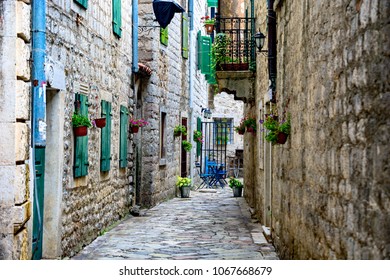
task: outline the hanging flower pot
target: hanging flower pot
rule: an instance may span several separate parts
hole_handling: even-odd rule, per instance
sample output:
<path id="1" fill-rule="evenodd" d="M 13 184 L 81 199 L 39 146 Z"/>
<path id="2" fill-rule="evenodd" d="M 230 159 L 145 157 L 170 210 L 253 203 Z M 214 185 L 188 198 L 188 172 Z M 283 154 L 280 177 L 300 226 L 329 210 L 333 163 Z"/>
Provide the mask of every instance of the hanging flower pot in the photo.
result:
<path id="1" fill-rule="evenodd" d="M 277 143 L 280 144 L 285 144 L 287 140 L 288 134 L 281 132 L 279 132 L 277 136 Z"/>
<path id="2" fill-rule="evenodd" d="M 240 135 L 244 135 L 245 131 L 245 129 L 241 130 L 238 130 L 238 134 Z"/>
<path id="3" fill-rule="evenodd" d="M 100 128 L 104 128 L 106 125 L 106 118 L 98 118 L 100 119 L 95 119 L 95 123 L 96 127 Z"/>
<path id="4" fill-rule="evenodd" d="M 139 126 L 130 126 L 131 133 L 135 134 L 138 133 L 139 129 Z"/>
<path id="5" fill-rule="evenodd" d="M 86 136 L 88 132 L 88 127 L 86 126 L 78 126 L 80 127 L 75 127 L 73 128 L 75 136 L 75 137 L 79 137 Z"/>
<path id="6" fill-rule="evenodd" d="M 247 132 L 254 133 L 255 131 L 256 130 L 252 127 L 247 127 L 246 130 Z"/>

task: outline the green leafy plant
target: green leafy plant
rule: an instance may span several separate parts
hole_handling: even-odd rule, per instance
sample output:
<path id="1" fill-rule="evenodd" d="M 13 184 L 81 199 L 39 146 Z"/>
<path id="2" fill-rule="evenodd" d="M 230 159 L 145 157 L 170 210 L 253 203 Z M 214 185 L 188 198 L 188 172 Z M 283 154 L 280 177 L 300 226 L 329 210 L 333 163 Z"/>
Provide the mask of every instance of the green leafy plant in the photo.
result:
<path id="1" fill-rule="evenodd" d="M 241 135 L 245 133 L 245 125 L 243 121 L 241 121 L 239 125 L 240 126 L 235 126 L 234 129 L 237 133 Z"/>
<path id="2" fill-rule="evenodd" d="M 273 145 L 278 143 L 278 141 L 279 133 L 283 133 L 287 135 L 289 135 L 291 130 L 291 120 L 290 113 L 287 118 L 287 119 L 279 121 L 277 117 L 271 114 L 267 116 L 264 120 L 260 120 L 260 123 L 263 124 L 263 125 L 266 130 L 265 136 L 265 140 L 273 144 Z"/>
<path id="3" fill-rule="evenodd" d="M 174 136 L 177 137 L 181 135 L 187 135 L 187 131 L 185 126 L 181 125 L 177 125 L 174 129 Z"/>
<path id="4" fill-rule="evenodd" d="M 212 46 L 211 55 L 211 69 L 215 71 L 217 67 L 224 63 L 226 63 L 229 59 L 228 55 L 227 57 L 227 52 L 228 46 L 230 42 L 230 38 L 224 33 L 217 33 L 214 42 Z"/>
<path id="5" fill-rule="evenodd" d="M 229 180 L 229 187 L 234 188 L 243 188 L 243 186 L 242 182 L 237 179 L 236 179 L 233 177 L 232 176 Z"/>
<path id="6" fill-rule="evenodd" d="M 201 21 L 204 25 L 209 24 L 213 24 L 214 26 L 215 20 L 216 19 L 211 19 L 210 16 L 205 16 L 201 18 Z"/>
<path id="7" fill-rule="evenodd" d="M 72 117 L 72 126 L 75 127 L 79 127 L 84 126 L 88 127 L 88 128 L 92 126 L 92 125 L 88 117 L 87 116 L 76 113 L 74 113 Z"/>
<path id="8" fill-rule="evenodd" d="M 177 179 L 176 186 L 180 188 L 183 187 L 190 187 L 191 185 L 191 180 L 190 178 L 177 176 Z"/>
<path id="9" fill-rule="evenodd" d="M 185 140 L 183 140 L 182 143 L 182 145 L 185 151 L 186 150 L 187 152 L 191 151 L 192 147 L 192 145 L 189 141 Z"/>
<path id="10" fill-rule="evenodd" d="M 203 143 L 203 135 L 201 131 L 195 130 L 193 134 L 193 139 L 194 141 L 199 143 Z"/>
<path id="11" fill-rule="evenodd" d="M 256 132 L 257 128 L 256 120 L 255 118 L 247 117 L 243 119 L 243 122 L 246 128 L 247 132 L 254 132 L 252 133 Z"/>

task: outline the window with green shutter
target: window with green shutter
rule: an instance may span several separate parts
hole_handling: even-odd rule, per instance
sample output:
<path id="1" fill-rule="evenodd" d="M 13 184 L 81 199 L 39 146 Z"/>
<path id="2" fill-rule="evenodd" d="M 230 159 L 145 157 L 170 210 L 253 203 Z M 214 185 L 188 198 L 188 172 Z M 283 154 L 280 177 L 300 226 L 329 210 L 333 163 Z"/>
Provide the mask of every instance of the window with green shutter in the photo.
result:
<path id="1" fill-rule="evenodd" d="M 127 146 L 128 132 L 129 122 L 128 117 L 129 113 L 127 107 L 123 106 L 120 106 L 120 137 L 119 166 L 121 168 L 126 168 L 127 166 Z"/>
<path id="2" fill-rule="evenodd" d="M 207 36 L 202 36 L 198 34 L 198 69 L 200 69 L 202 74 L 210 74 L 211 72 L 211 45 L 212 47 L 211 37 Z"/>
<path id="3" fill-rule="evenodd" d="M 182 20 L 182 56 L 187 59 L 189 55 L 189 35 L 188 17 L 187 13 L 183 13 Z"/>
<path id="4" fill-rule="evenodd" d="M 218 0 L 207 0 L 208 7 L 218 7 Z"/>
<path id="5" fill-rule="evenodd" d="M 113 30 L 114 34 L 115 34 L 119 37 L 121 37 L 122 28 L 121 27 L 121 0 L 112 0 L 112 12 Z"/>
<path id="6" fill-rule="evenodd" d="M 163 45 L 168 46 L 168 27 L 164 28 L 160 28 L 160 41 Z"/>
<path id="7" fill-rule="evenodd" d="M 86 176 L 88 173 L 88 136 L 83 136 L 81 137 L 75 137 L 75 141 L 74 164 L 74 177 L 76 178 Z M 75 97 L 76 105 L 76 112 L 83 115 L 88 116 L 88 99 L 86 95 L 76 93 Z"/>
<path id="8" fill-rule="evenodd" d="M 100 169 L 103 173 L 110 170 L 111 155 L 111 115 L 112 117 L 111 110 L 111 103 L 103 100 L 101 102 L 101 116 L 106 118 L 106 126 L 101 129 L 101 150 Z"/>
<path id="9" fill-rule="evenodd" d="M 80 5 L 86 9 L 87 9 L 88 5 L 88 0 L 75 0 L 73 1 Z"/>

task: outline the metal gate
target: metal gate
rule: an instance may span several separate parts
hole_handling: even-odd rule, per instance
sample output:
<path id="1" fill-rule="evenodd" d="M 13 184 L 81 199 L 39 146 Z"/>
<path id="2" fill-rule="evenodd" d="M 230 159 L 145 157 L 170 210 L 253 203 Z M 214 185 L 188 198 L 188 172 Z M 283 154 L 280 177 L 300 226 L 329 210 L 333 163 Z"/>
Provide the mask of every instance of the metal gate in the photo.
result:
<path id="1" fill-rule="evenodd" d="M 226 183 L 225 179 L 227 172 L 227 160 L 226 156 L 227 146 L 229 140 L 228 127 L 229 123 L 216 121 L 217 122 L 202 122 L 201 126 L 203 137 L 203 142 L 201 145 L 199 166 L 199 174 L 202 180 L 201 186 L 210 187 L 216 187 L 220 186 L 223 187 Z"/>

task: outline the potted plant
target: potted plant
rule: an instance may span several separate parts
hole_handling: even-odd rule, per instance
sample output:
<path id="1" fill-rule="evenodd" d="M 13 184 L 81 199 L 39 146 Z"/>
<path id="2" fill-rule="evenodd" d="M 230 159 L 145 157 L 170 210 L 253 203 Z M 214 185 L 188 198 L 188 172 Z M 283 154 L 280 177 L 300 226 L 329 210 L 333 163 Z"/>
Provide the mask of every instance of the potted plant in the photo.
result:
<path id="1" fill-rule="evenodd" d="M 88 131 L 87 128 L 91 127 L 92 125 L 88 117 L 87 116 L 76 113 L 74 113 L 72 117 L 72 124 L 74 132 L 76 137 L 86 136 Z"/>
<path id="2" fill-rule="evenodd" d="M 260 121 L 264 126 L 267 131 L 266 132 L 265 136 L 265 140 L 273 144 L 273 145 L 278 144 L 284 144 L 287 140 L 289 133 L 290 135 L 291 126 L 290 115 L 288 115 L 287 119 L 284 119 L 280 121 L 273 115 L 268 115 L 265 119 Z"/>
<path id="3" fill-rule="evenodd" d="M 228 64 L 225 63 L 230 59 L 227 55 L 227 52 L 228 46 L 230 42 L 230 38 L 224 33 L 217 33 L 214 42 L 212 46 L 211 55 L 212 60 L 211 61 L 211 68 L 214 70 L 227 70 L 226 68 Z"/>
<path id="4" fill-rule="evenodd" d="M 186 131 L 186 127 L 182 125 L 177 125 L 174 129 L 174 137 L 178 137 L 182 135 L 187 135 Z"/>
<path id="5" fill-rule="evenodd" d="M 229 180 L 229 187 L 232 188 L 234 197 L 240 197 L 242 196 L 242 192 L 243 186 L 242 182 L 235 178 L 231 177 Z"/>
<path id="6" fill-rule="evenodd" d="M 182 141 L 182 145 L 184 149 L 184 150 L 188 152 L 191 151 L 192 147 L 192 145 L 189 141 L 185 140 Z"/>
<path id="7" fill-rule="evenodd" d="M 201 131 L 195 130 L 193 134 L 193 140 L 198 143 L 203 143 L 203 135 Z"/>
<path id="8" fill-rule="evenodd" d="M 134 118 L 130 119 L 130 129 L 132 133 L 138 133 L 140 127 L 143 127 L 149 124 L 149 123 L 142 118 L 140 119 L 132 119 Z"/>
<path id="9" fill-rule="evenodd" d="M 191 183 L 191 179 L 189 178 L 177 176 L 177 179 L 176 186 L 179 187 L 181 193 L 181 197 L 184 198 L 189 198 L 190 194 Z"/>
<path id="10" fill-rule="evenodd" d="M 106 125 L 106 119 L 105 117 L 103 118 L 98 118 L 93 120 L 92 123 L 95 126 L 99 128 L 104 128 Z"/>
<path id="11" fill-rule="evenodd" d="M 243 122 L 246 128 L 246 130 L 247 132 L 256 133 L 257 127 L 255 118 L 247 117 L 246 117 Z"/>
<path id="12" fill-rule="evenodd" d="M 240 126 L 235 126 L 234 129 L 239 135 L 243 135 L 245 132 L 245 125 L 242 120 L 240 124 L 238 125 Z"/>
<path id="13" fill-rule="evenodd" d="M 206 30 L 206 33 L 210 35 L 211 34 L 213 33 L 214 29 L 215 19 L 211 19 L 209 16 L 205 16 L 201 18 L 202 23 L 203 23 Z"/>

